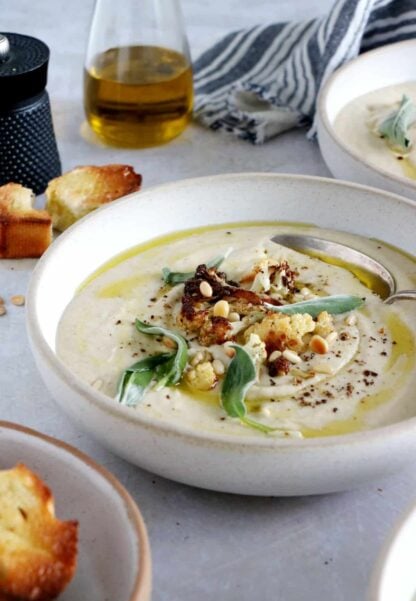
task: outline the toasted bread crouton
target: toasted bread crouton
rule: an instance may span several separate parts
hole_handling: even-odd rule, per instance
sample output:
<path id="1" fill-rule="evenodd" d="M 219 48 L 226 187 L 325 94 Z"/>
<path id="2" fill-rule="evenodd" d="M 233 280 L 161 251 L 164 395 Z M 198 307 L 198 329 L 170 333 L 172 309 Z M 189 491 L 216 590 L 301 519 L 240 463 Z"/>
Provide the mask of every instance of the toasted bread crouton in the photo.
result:
<path id="1" fill-rule="evenodd" d="M 0 258 L 11 258 L 40 257 L 52 241 L 52 235 L 51 218 L 46 211 L 33 209 L 34 196 L 31 190 L 16 183 L 9 183 L 0 187 Z"/>
<path id="2" fill-rule="evenodd" d="M 0 599 L 27 601 L 48 601 L 56 598 L 73 577 L 76 567 L 78 522 L 62 522 L 56 519 L 54 513 L 54 502 L 52 494 L 39 477 L 21 463 L 12 469 L 0 471 Z"/>
<path id="3" fill-rule="evenodd" d="M 88 166 L 78 167 L 71 171 L 50 181 L 45 193 L 47 200 L 46 208 L 52 217 L 53 225 L 55 229 L 63 231 L 83 216 L 106 203 L 112 201 L 139 189 L 141 182 L 141 175 L 135 173 L 131 166 L 114 164 L 103 166 Z"/>

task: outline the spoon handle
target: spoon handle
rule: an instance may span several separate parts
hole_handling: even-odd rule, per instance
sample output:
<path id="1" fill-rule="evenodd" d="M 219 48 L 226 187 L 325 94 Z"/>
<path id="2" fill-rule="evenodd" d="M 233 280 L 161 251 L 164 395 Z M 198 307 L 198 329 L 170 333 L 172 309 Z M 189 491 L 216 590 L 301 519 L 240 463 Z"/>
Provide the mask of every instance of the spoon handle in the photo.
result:
<path id="1" fill-rule="evenodd" d="M 386 304 L 391 304 L 399 300 L 416 300 L 416 290 L 402 290 L 390 296 L 384 300 L 385 305 Z"/>

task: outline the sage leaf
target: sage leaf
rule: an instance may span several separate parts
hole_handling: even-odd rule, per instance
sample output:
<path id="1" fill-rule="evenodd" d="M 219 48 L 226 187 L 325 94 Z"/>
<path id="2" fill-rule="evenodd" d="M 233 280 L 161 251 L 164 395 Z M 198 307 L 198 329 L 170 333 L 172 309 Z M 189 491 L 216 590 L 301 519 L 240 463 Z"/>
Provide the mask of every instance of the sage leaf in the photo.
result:
<path id="1" fill-rule="evenodd" d="M 130 407 L 134 407 L 140 402 L 154 377 L 155 377 L 157 368 L 168 362 L 172 359 L 173 353 L 163 353 L 148 357 L 135 363 L 124 371 L 119 381 L 116 399 L 119 403 Z"/>
<path id="2" fill-rule="evenodd" d="M 411 144 L 408 132 L 408 128 L 416 121 L 416 107 L 407 95 L 403 95 L 398 110 L 393 111 L 379 126 L 378 130 L 379 134 L 386 138 L 388 142 L 392 147 L 405 151 L 409 149 Z"/>
<path id="3" fill-rule="evenodd" d="M 348 312 L 361 307 L 365 302 L 361 297 L 346 295 L 332 295 L 334 296 L 322 297 L 307 301 L 303 301 L 291 304 L 281 306 L 277 306 L 267 303 L 264 306 L 270 311 L 282 313 L 287 315 L 291 315 L 299 313 L 302 314 L 306 313 L 313 317 L 317 317 L 323 310 L 331 314 L 340 314 Z"/>
<path id="4" fill-rule="evenodd" d="M 192 272 L 172 272 L 167 266 L 162 269 L 162 278 L 165 284 L 168 284 L 174 286 L 180 283 L 184 283 L 185 282 L 194 276 L 195 270 Z M 226 258 L 226 255 L 222 255 L 214 258 L 206 263 L 206 268 L 218 268 Z"/>
<path id="5" fill-rule="evenodd" d="M 240 346 L 236 345 L 232 345 L 236 352 L 228 368 L 223 384 L 221 392 L 221 404 L 226 413 L 231 417 L 239 418 L 242 423 L 266 433 L 274 431 L 274 429 L 253 420 L 247 416 L 247 411 L 244 400 L 247 391 L 256 379 L 256 371 L 254 361 L 246 350 Z"/>
<path id="6" fill-rule="evenodd" d="M 181 335 L 162 326 L 150 325 L 136 319 L 135 326 L 138 331 L 147 335 L 158 335 L 164 336 L 172 340 L 177 344 L 177 348 L 167 361 L 160 364 L 156 367 L 156 371 L 157 389 L 167 386 L 171 386 L 176 384 L 180 381 L 188 360 L 188 348 L 186 340 Z"/>

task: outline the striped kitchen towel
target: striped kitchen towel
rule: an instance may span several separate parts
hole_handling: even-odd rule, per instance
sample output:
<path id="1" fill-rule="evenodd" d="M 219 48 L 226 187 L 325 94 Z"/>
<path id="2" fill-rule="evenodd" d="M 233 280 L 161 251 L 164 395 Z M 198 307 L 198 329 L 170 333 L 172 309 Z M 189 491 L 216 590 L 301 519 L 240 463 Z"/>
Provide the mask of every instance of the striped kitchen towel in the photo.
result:
<path id="1" fill-rule="evenodd" d="M 258 144 L 286 130 L 299 125 L 312 124 L 309 135 L 313 136 L 316 130 L 313 125 L 317 95 L 321 86 L 334 70 L 360 53 L 382 45 L 416 37 L 416 0 L 337 0 L 327 17 L 296 23 L 276 23 L 233 32 L 201 55 L 194 64 L 194 77 L 196 97 L 195 108 L 195 118 L 212 129 L 231 132 L 243 139 Z"/>

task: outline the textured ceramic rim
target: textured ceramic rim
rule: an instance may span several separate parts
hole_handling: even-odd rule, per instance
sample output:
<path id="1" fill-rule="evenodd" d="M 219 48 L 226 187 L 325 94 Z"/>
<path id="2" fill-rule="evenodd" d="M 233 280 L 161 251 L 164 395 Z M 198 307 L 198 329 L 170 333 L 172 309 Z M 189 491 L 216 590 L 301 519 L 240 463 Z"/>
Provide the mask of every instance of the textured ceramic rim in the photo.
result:
<path id="1" fill-rule="evenodd" d="M 410 46 L 416 48 L 416 40 L 413 39 L 386 45 L 364 53 L 356 58 L 346 63 L 335 71 L 328 79 L 318 96 L 317 107 L 318 112 L 321 122 L 327 133 L 345 153 L 357 161 L 362 163 L 367 167 L 383 176 L 396 182 L 407 186 L 416 190 L 416 181 L 413 181 L 409 178 L 397 176 L 381 168 L 375 166 L 360 155 L 349 148 L 338 136 L 329 119 L 326 111 L 327 97 L 332 87 L 337 84 L 337 79 L 340 74 L 347 71 L 351 65 L 361 62 L 364 63 L 370 55 L 380 54 L 381 56 L 389 53 L 391 47 L 406 46 Z"/>
<path id="2" fill-rule="evenodd" d="M 150 599 L 151 581 L 151 558 L 150 547 L 146 527 L 142 516 L 135 502 L 131 496 L 112 473 L 98 464 L 87 455 L 61 440 L 54 438 L 22 425 L 6 421 L 0 420 L 0 429 L 11 430 L 19 432 L 27 436 L 39 439 L 72 455 L 79 460 L 95 471 L 108 482 L 121 498 L 126 508 L 129 521 L 135 532 L 138 543 L 140 556 L 139 561 L 138 572 L 136 576 L 132 593 L 129 598 L 129 601 L 146 601 Z"/>
<path id="3" fill-rule="evenodd" d="M 136 423 L 142 427 L 171 436 L 178 436 L 197 444 L 202 440 L 206 444 L 233 448 L 240 447 L 252 449 L 286 447 L 300 448 L 320 446 L 332 447 L 348 442 L 352 444 L 368 443 L 370 436 L 373 440 L 380 436 L 384 438 L 414 429 L 416 434 L 416 417 L 380 428 L 347 434 L 303 439 L 240 436 L 237 438 L 231 435 L 210 432 L 196 431 L 180 425 L 157 421 L 148 416 L 141 415 L 130 408 L 121 405 L 83 382 L 70 371 L 52 350 L 44 338 L 36 316 L 35 309 L 37 292 L 44 268 L 50 254 L 56 251 L 64 240 L 78 227 L 76 223 L 59 237 L 41 258 L 31 279 L 27 295 L 27 327 L 34 345 L 49 368 L 70 388 L 100 410 L 131 423 Z M 385 196 L 396 201 L 410 206 L 416 212 L 415 202 L 393 193 L 387 192 L 365 185 L 322 177 L 286 174 L 262 173 L 236 173 L 187 179 L 152 187 L 145 191 L 132 193 L 108 207 L 103 207 L 83 218 L 82 223 L 94 219 L 97 213 L 114 208 L 118 202 L 124 202 L 138 194 L 142 197 L 162 190 L 166 191 L 179 185 L 203 185 L 207 182 L 223 178 L 232 179 L 271 178 L 276 180 L 315 181 L 325 185 L 356 189 L 380 196 Z"/>
<path id="4" fill-rule="evenodd" d="M 416 505 L 413 503 L 407 510 L 404 515 L 400 518 L 399 522 L 394 525 L 393 529 L 383 545 L 379 556 L 376 562 L 376 566 L 372 575 L 369 593 L 369 601 L 385 601 L 383 591 L 385 585 L 386 571 L 390 563 L 392 554 L 394 553 L 396 544 L 407 524 L 416 513 Z"/>

